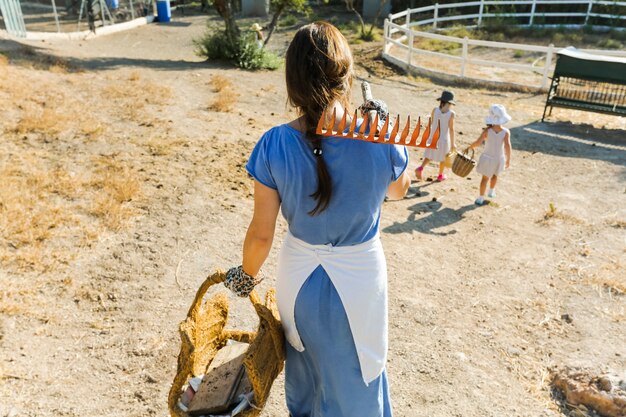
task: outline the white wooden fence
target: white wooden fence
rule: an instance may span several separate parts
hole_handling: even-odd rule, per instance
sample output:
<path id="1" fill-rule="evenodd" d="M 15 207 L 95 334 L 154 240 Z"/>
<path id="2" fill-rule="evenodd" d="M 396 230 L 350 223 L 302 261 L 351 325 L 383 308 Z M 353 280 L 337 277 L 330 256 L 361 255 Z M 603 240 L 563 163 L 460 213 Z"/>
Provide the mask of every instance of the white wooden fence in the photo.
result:
<path id="1" fill-rule="evenodd" d="M 542 74 L 541 83 L 535 87 L 545 89 L 548 85 L 548 77 L 551 69 L 554 54 L 557 49 L 554 45 L 544 46 L 477 40 L 443 35 L 431 32 L 426 32 L 413 29 L 427 25 L 436 30 L 439 23 L 461 20 L 474 20 L 479 27 L 485 18 L 498 17 L 528 17 L 528 26 L 558 26 L 537 24 L 537 17 L 545 18 L 556 17 L 579 17 L 581 22 L 579 25 L 564 25 L 568 27 L 581 27 L 588 24 L 590 18 L 619 19 L 626 19 L 626 2 L 585 0 L 506 0 L 502 1 L 482 0 L 471 2 L 434 5 L 412 9 L 389 15 L 384 24 L 384 39 L 383 58 L 408 70 L 412 68 L 422 68 L 414 62 L 414 55 L 424 55 L 460 63 L 459 77 L 466 77 L 466 65 L 490 66 L 532 72 Z M 540 59 L 531 64 L 504 62 L 469 57 L 469 46 L 518 50 L 545 54 L 543 66 L 536 66 Z M 440 52 L 416 48 L 414 41 L 419 38 L 429 39 L 460 44 L 462 49 L 461 56 L 452 55 Z M 558 5 L 556 4 L 579 5 L 587 5 L 585 13 L 536 13 L 537 5 Z M 531 5 L 530 13 L 485 13 L 485 6 L 495 6 L 512 5 Z M 440 16 L 440 10 L 453 9 L 458 12 L 468 7 L 478 8 L 478 13 L 448 15 Z M 593 13 L 593 5 L 608 5 L 615 8 L 616 14 Z M 626 57 L 626 51 L 583 50 L 590 53 Z M 422 15 L 432 12 L 432 18 L 411 21 L 412 15 Z M 406 54 L 389 54 L 392 47 L 406 52 Z"/>

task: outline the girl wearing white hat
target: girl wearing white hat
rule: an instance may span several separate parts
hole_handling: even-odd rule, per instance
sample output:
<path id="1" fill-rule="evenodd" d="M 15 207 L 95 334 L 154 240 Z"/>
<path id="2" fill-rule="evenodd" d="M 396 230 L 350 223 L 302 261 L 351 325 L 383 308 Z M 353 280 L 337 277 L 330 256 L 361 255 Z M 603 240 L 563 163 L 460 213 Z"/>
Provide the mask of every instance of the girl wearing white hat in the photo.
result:
<path id="1" fill-rule="evenodd" d="M 487 126 L 483 131 L 481 135 L 469 148 L 475 148 L 486 141 L 486 145 L 477 165 L 477 172 L 482 175 L 480 186 L 480 194 L 475 202 L 478 206 L 485 204 L 485 194 L 488 182 L 490 187 L 487 196 L 493 199 L 496 195 L 495 188 L 498 180 L 498 176 L 502 171 L 510 166 L 511 152 L 510 131 L 502 126 L 512 119 L 507 113 L 505 107 L 499 104 L 490 105 L 489 114 L 485 119 Z"/>

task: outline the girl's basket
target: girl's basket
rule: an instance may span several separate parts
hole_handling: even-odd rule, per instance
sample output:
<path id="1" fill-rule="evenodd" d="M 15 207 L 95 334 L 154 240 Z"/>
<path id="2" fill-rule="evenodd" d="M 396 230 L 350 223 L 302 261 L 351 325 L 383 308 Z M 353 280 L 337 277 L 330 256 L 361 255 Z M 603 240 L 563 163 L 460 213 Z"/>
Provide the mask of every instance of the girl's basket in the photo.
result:
<path id="1" fill-rule="evenodd" d="M 476 165 L 476 161 L 474 159 L 474 148 L 468 148 L 461 153 L 457 152 L 456 156 L 452 165 L 452 171 L 457 175 L 462 177 L 466 177 L 473 169 Z M 468 152 L 470 149 L 472 153 L 471 158 L 468 153 Z"/>
<path id="2" fill-rule="evenodd" d="M 273 382 L 283 368 L 284 360 L 284 337 L 275 302 L 274 290 L 269 290 L 263 304 L 254 290 L 249 297 L 259 317 L 259 326 L 257 331 L 253 332 L 225 329 L 228 311 L 227 296 L 223 293 L 217 294 L 202 304 L 203 298 L 210 286 L 223 282 L 226 275 L 223 271 L 219 271 L 208 277 L 198 290 L 185 320 L 180 324 L 181 348 L 178 358 L 178 369 L 168 396 L 168 406 L 172 417 L 189 417 L 177 406 L 183 385 L 191 378 L 205 373 L 216 354 L 230 339 L 250 344 L 244 360 L 244 366 L 254 393 L 254 406 L 239 415 L 243 417 L 257 417 L 267 400 Z"/>

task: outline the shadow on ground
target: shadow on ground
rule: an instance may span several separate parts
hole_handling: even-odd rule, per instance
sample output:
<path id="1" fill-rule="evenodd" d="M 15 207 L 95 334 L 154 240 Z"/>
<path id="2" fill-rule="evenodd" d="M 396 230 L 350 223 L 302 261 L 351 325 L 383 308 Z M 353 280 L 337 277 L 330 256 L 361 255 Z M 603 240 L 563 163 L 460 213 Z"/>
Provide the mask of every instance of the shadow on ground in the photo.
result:
<path id="1" fill-rule="evenodd" d="M 474 204 L 470 204 L 456 209 L 446 207 L 442 209 L 442 203 L 438 201 L 431 201 L 427 202 L 420 202 L 408 208 L 411 212 L 406 221 L 402 223 L 397 222 L 383 229 L 384 233 L 398 234 L 401 233 L 411 233 L 414 231 L 421 233 L 439 236 L 445 236 L 458 233 L 456 229 L 444 231 L 439 231 L 436 229 L 442 229 L 452 225 L 462 220 L 466 212 L 476 209 L 481 207 Z M 427 216 L 418 218 L 422 213 L 429 213 Z M 424 192 L 421 192 L 421 196 L 424 196 Z"/>
<path id="2" fill-rule="evenodd" d="M 536 122 L 525 125 L 511 128 L 512 143 L 514 150 L 521 150 L 533 153 L 540 153 L 563 157 L 580 158 L 604 161 L 621 166 L 626 168 L 626 131 L 619 129 L 600 129 L 589 125 L 558 122 Z"/>

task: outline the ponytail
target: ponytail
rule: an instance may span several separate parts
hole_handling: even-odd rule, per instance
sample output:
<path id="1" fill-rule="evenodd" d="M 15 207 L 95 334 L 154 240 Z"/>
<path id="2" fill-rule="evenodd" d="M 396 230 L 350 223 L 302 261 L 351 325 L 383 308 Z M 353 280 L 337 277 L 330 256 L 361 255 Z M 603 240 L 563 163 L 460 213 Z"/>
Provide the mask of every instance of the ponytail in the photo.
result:
<path id="1" fill-rule="evenodd" d="M 316 169 L 318 182 L 316 191 L 309 196 L 316 200 L 316 205 L 313 210 L 307 213 L 312 216 L 319 214 L 327 208 L 330 202 L 332 194 L 332 181 L 325 161 L 323 155 L 322 140 L 322 136 L 315 134 L 315 127 L 317 122 L 316 117 L 316 112 L 310 111 L 306 111 L 305 115 L 306 125 L 307 126 L 306 135 L 307 140 L 311 143 L 312 149 L 316 163 Z"/>

